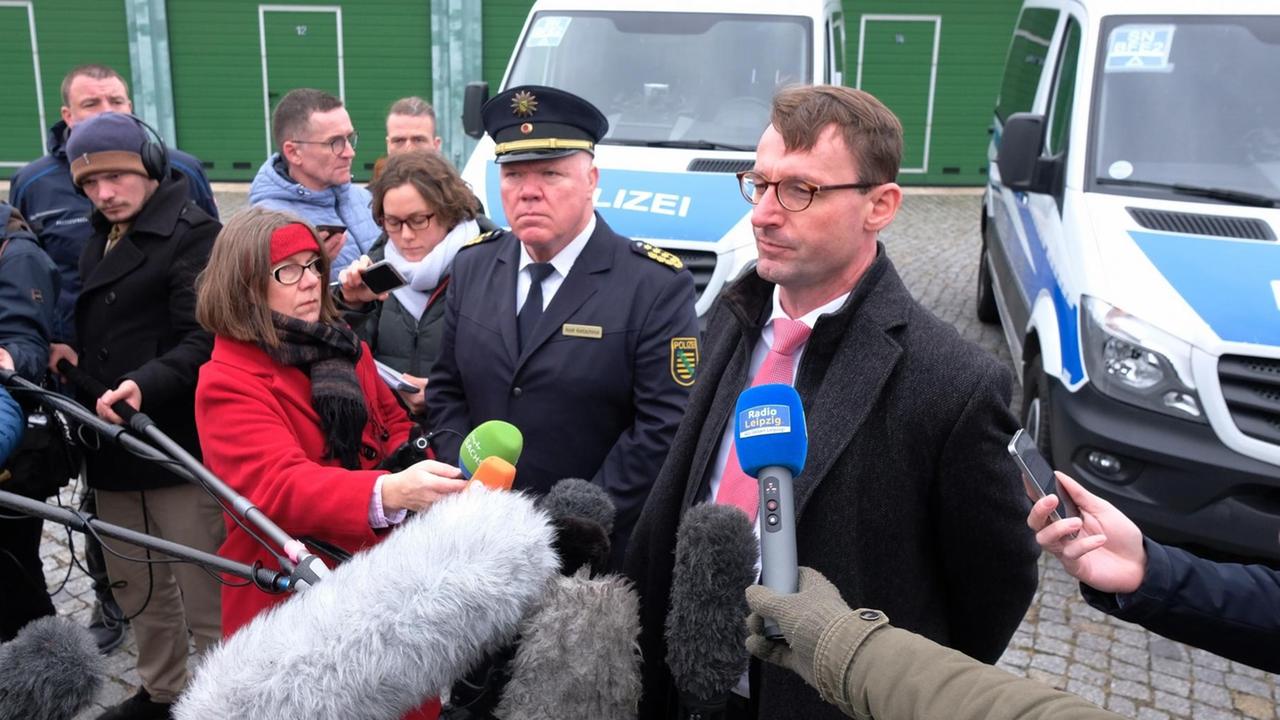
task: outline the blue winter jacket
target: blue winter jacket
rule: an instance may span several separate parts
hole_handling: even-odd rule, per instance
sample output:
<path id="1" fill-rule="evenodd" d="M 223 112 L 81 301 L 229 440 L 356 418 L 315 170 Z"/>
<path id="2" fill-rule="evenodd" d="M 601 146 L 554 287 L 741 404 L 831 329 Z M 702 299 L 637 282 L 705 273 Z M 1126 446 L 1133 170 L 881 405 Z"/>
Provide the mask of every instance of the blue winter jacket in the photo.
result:
<path id="1" fill-rule="evenodd" d="M 347 229 L 345 243 L 331 266 L 331 277 L 336 280 L 338 272 L 370 250 L 382 231 L 371 215 L 371 195 L 364 187 L 349 183 L 319 191 L 308 189 L 289 176 L 287 165 L 279 153 L 274 153 L 259 169 L 251 185 L 249 200 L 255 206 L 292 213 L 313 225 L 344 225 Z"/>
<path id="2" fill-rule="evenodd" d="M 1082 583 L 1082 594 L 1090 605 L 1113 616 L 1134 623 L 1163 636 L 1269 672 L 1280 672 L 1280 573 L 1265 566 L 1215 562 L 1200 558 L 1185 551 L 1144 539 L 1147 561 L 1146 575 L 1138 591 L 1127 594 L 1102 593 Z"/>
<path id="3" fill-rule="evenodd" d="M 31 381 L 39 381 L 44 375 L 48 360 L 50 338 L 58 304 L 59 290 L 59 276 L 53 262 L 39 246 L 34 235 L 24 230 L 8 231 L 11 209 L 8 204 L 0 203 L 0 276 L 0 345 L 12 356 L 17 373 Z"/>
<path id="4" fill-rule="evenodd" d="M 44 249 L 56 265 L 62 280 L 53 337 L 55 341 L 74 344 L 73 310 L 81 287 L 78 269 L 81 252 L 93 232 L 88 220 L 93 210 L 91 201 L 77 190 L 72 181 L 65 145 L 67 130 L 65 122 L 60 121 L 49 130 L 49 154 L 21 168 L 11 179 L 9 202 L 18 209 L 37 234 Z M 214 218 L 218 217 L 213 195 L 200 161 L 188 154 L 176 149 L 169 148 L 170 164 L 188 178 L 189 195 L 199 206 Z"/>
<path id="5" fill-rule="evenodd" d="M 25 415 L 17 403 L 4 388 L 0 386 L 0 468 L 4 465 L 8 457 L 20 445 L 25 425 Z"/>

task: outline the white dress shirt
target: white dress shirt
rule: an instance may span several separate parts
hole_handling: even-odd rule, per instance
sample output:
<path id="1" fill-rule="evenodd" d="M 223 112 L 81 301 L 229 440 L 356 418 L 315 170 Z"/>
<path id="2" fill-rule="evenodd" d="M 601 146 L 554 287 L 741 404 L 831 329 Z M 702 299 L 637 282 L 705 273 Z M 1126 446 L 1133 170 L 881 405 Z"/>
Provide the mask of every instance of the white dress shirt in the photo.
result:
<path id="1" fill-rule="evenodd" d="M 596 226 L 596 218 L 593 212 L 585 229 L 549 261 L 554 270 L 542 281 L 543 310 L 547 307 L 580 255 Z M 516 291 L 516 313 L 518 314 L 528 296 L 532 281 L 528 266 L 536 262 L 529 254 L 525 246 L 521 242 Z"/>

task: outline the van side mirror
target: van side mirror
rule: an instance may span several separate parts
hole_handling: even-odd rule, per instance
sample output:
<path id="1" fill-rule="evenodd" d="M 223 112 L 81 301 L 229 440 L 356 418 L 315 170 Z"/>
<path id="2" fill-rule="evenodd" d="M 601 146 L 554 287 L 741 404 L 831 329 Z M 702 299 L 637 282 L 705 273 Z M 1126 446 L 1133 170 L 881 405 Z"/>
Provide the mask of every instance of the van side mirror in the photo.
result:
<path id="1" fill-rule="evenodd" d="M 488 99 L 488 83 L 484 81 L 477 81 L 466 84 L 464 94 L 464 102 L 462 120 L 465 134 L 475 139 L 481 138 L 484 134 L 484 130 L 481 113 L 481 108 Z"/>
<path id="2" fill-rule="evenodd" d="M 1043 115 L 1028 113 L 1015 113 L 1008 118 L 1003 125 L 998 153 L 996 160 L 1003 185 L 1014 191 L 1037 193 L 1049 193 L 1053 191 L 1062 167 L 1059 158 L 1047 158 L 1040 156 L 1044 141 L 1045 119 Z"/>

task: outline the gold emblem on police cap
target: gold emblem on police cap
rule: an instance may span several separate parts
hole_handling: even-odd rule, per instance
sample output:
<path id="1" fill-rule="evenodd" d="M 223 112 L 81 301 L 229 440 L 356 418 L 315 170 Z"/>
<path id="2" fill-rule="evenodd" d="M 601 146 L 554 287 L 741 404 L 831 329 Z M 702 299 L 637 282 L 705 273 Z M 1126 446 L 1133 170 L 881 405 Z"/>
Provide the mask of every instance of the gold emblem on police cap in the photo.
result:
<path id="1" fill-rule="evenodd" d="M 512 106 L 513 114 L 518 117 L 531 117 L 537 110 L 538 100 L 532 93 L 526 90 L 523 90 L 516 93 L 512 99 Z"/>

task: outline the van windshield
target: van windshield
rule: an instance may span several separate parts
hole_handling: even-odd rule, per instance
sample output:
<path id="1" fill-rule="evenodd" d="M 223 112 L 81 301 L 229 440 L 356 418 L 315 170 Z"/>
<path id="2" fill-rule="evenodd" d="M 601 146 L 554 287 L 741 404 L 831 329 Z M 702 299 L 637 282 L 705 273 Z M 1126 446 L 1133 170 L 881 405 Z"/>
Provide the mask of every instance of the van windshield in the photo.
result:
<path id="1" fill-rule="evenodd" d="M 1280 199 L 1280 92 L 1275 91 L 1275 74 L 1280 65 L 1280 17 L 1212 16 L 1112 17 L 1103 23 L 1095 86 L 1092 185 L 1100 191 L 1149 194 L 1162 197 L 1186 196 L 1188 186 L 1203 196 L 1233 203 L 1249 199 L 1248 195 Z"/>
<path id="2" fill-rule="evenodd" d="M 619 12 L 554 12 L 537 13 L 514 63 L 506 87 L 528 84 L 551 86 L 578 94 L 595 104 L 608 118 L 610 129 L 603 143 L 753 150 L 769 119 L 771 98 L 782 85 L 812 83 L 812 23 L 808 18 L 793 16 L 731 15 L 704 13 Z"/>

